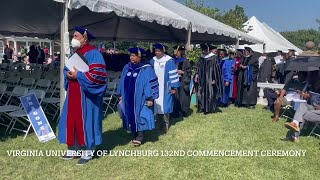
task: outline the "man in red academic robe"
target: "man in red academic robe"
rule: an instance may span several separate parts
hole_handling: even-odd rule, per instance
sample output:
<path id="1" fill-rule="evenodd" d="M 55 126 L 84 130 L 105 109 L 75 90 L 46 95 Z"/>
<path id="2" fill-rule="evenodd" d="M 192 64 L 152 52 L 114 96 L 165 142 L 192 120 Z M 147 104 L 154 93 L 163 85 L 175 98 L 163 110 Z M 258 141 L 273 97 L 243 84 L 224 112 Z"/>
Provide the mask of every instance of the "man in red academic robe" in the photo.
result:
<path id="1" fill-rule="evenodd" d="M 102 112 L 103 104 L 103 97 L 106 90 L 107 78 L 105 62 L 99 50 L 90 44 L 89 41 L 95 37 L 87 30 L 77 26 L 71 43 L 76 52 L 83 56 L 88 63 L 89 67 L 89 72 L 84 72 L 78 71 L 75 67 L 73 71 L 65 68 L 64 73 L 64 87 L 67 92 L 66 100 L 64 104 L 59 126 L 59 133 L 58 137 L 60 142 L 68 145 L 68 152 L 65 156 L 61 157 L 66 160 L 73 159 L 76 157 L 75 150 L 84 150 L 81 158 L 78 163 L 80 165 L 87 163 L 92 159 L 94 150 L 96 145 L 100 145 L 102 142 L 102 122 L 103 116 Z"/>

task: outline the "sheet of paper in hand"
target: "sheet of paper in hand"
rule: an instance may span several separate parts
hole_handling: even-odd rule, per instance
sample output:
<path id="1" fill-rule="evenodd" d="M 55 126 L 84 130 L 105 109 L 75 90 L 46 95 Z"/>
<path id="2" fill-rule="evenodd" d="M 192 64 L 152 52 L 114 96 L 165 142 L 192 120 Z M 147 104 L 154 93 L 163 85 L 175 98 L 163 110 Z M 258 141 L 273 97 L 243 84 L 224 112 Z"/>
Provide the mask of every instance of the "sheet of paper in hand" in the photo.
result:
<path id="1" fill-rule="evenodd" d="M 283 64 L 284 62 L 282 57 L 281 56 L 278 56 L 274 57 L 274 58 L 277 66 L 279 64 Z"/>
<path id="2" fill-rule="evenodd" d="M 320 94 L 315 92 L 309 91 L 311 92 L 309 92 L 311 96 L 310 99 L 312 105 L 316 106 L 320 106 Z"/>
<path id="3" fill-rule="evenodd" d="M 73 72 L 74 71 L 74 67 L 78 69 L 78 70 L 82 72 L 86 72 L 89 71 L 89 67 L 87 63 L 87 60 L 81 55 L 77 53 L 74 53 L 67 61 L 66 59 L 65 65 L 69 70 Z"/>
<path id="4" fill-rule="evenodd" d="M 285 97 L 287 100 L 288 101 L 293 101 L 300 100 L 300 94 L 294 91 L 289 91 Z"/>

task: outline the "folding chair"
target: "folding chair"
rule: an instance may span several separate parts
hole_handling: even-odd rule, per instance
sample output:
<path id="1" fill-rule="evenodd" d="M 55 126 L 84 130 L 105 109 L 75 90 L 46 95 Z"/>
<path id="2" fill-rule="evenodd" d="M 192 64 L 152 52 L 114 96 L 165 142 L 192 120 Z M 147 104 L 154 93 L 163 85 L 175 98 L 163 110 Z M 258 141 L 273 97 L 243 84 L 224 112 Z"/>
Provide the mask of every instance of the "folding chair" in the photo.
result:
<path id="1" fill-rule="evenodd" d="M 15 87 L 20 81 L 20 77 L 16 76 L 11 76 L 6 79 L 6 84 L 10 87 Z"/>
<path id="2" fill-rule="evenodd" d="M 9 134 L 14 130 L 20 131 L 25 133 L 23 140 L 25 139 L 27 135 L 30 130 L 31 126 L 32 126 L 28 118 L 27 114 L 24 109 L 20 109 L 22 110 L 13 111 L 15 112 L 10 112 L 8 115 L 12 118 L 14 119 L 11 122 L 12 125 L 10 129 Z M 35 94 L 39 102 L 40 106 L 41 106 L 42 101 L 44 98 L 46 93 L 45 92 L 45 91 L 37 89 L 33 89 L 28 92 L 28 94 Z M 17 122 L 18 122 L 24 126 L 28 128 L 26 129 L 22 129 L 15 127 L 16 123 Z"/>
<path id="3" fill-rule="evenodd" d="M 8 78 L 9 77 L 16 77 L 19 73 L 19 71 L 15 69 L 12 69 L 6 73 L 6 77 Z"/>
<path id="4" fill-rule="evenodd" d="M 35 79 L 38 80 L 42 78 L 42 73 L 41 69 L 36 69 L 32 71 L 30 75 L 30 77 Z"/>
<path id="5" fill-rule="evenodd" d="M 0 84 L 0 100 L 2 104 L 3 100 L 2 97 L 3 97 L 6 91 L 7 87 L 7 85 L 5 84 Z M 0 117 L 1 123 L 0 121 L 0 125 L 2 125 L 8 128 L 8 125 L 4 123 L 6 122 L 1 118 Z"/>
<path id="6" fill-rule="evenodd" d="M 13 77 L 8 77 L 5 82 L 8 88 L 7 89 L 6 95 L 9 96 L 11 93 L 14 87 L 15 87 L 19 84 L 20 80 L 20 77 L 16 76 L 11 76 Z"/>
<path id="7" fill-rule="evenodd" d="M 30 89 L 32 89 L 32 88 L 35 84 L 35 79 L 33 78 L 23 78 L 21 81 L 20 86 L 26 87 Z"/>
<path id="8" fill-rule="evenodd" d="M 0 68 L 1 70 L 6 71 L 8 70 L 8 64 L 6 63 L 1 63 Z"/>
<path id="9" fill-rule="evenodd" d="M 13 111 L 17 111 L 17 110 L 21 109 L 22 106 L 20 102 L 19 97 L 22 96 L 26 95 L 28 92 L 28 88 L 19 86 L 16 86 L 13 90 L 5 105 L 1 106 L 0 107 L 0 111 L 1 115 L 4 115 L 8 120 L 9 118 L 10 122 L 8 126 L 7 125 L 6 133 L 8 129 L 12 122 L 12 120 L 8 114 L 9 113 Z M 3 119 L 2 119 L 3 121 L 5 120 Z"/>
<path id="10" fill-rule="evenodd" d="M 37 64 L 35 63 L 30 63 L 29 66 L 30 66 L 30 70 L 34 71 L 35 70 L 37 69 Z"/>
<path id="11" fill-rule="evenodd" d="M 53 118 L 54 120 L 57 116 L 60 109 L 59 106 L 60 102 L 60 98 L 59 96 L 57 97 L 53 97 L 56 95 L 53 95 L 60 92 L 60 86 L 59 82 L 55 85 L 55 89 L 51 91 L 53 92 L 52 93 L 49 98 L 44 98 L 42 102 L 46 104 L 44 108 L 47 113 L 53 116 Z M 53 114 L 48 111 L 51 110 L 53 111 Z"/>
<path id="12" fill-rule="evenodd" d="M 0 84 L 0 104 L 2 104 L 3 100 L 4 99 L 2 99 L 6 92 L 7 86 L 6 84 Z"/>
<path id="13" fill-rule="evenodd" d="M 319 128 L 320 130 L 320 120 L 318 123 L 317 121 L 314 127 L 310 133 L 309 136 L 314 135 L 318 136 L 319 138 L 320 136 L 320 134 L 315 133 L 316 129 Z"/>
<path id="14" fill-rule="evenodd" d="M 107 107 L 104 114 L 105 117 L 108 110 L 109 109 L 110 109 L 114 112 L 113 113 L 115 112 L 114 107 L 114 103 L 113 105 L 112 101 L 116 95 L 117 85 L 117 83 L 113 82 L 109 82 L 108 85 L 108 89 L 106 93 L 106 95 L 107 96 L 103 97 L 103 102 Z"/>
<path id="15" fill-rule="evenodd" d="M 291 113 L 295 110 L 294 109 L 292 105 L 287 105 L 283 107 L 282 108 L 283 112 L 281 113 L 280 117 L 283 117 L 287 119 L 293 120 L 294 113 Z M 289 116 L 284 113 L 288 113 L 286 112 L 290 113 L 290 116 Z"/>
<path id="16" fill-rule="evenodd" d="M 41 79 L 37 80 L 37 81 L 34 88 L 36 89 L 40 89 L 46 91 L 44 92 L 48 93 L 48 91 L 51 85 L 51 81 L 47 79 Z"/>
<path id="17" fill-rule="evenodd" d="M 21 78 L 22 77 L 29 77 L 31 75 L 31 71 L 27 70 L 21 70 L 19 74 Z"/>
<path id="18" fill-rule="evenodd" d="M 119 78 L 115 78 L 115 80 L 114 78 L 112 82 L 119 84 L 120 84 L 120 80 L 122 79 Z"/>
<path id="19" fill-rule="evenodd" d="M 21 69 L 25 71 L 26 69 L 26 64 L 24 63 L 20 63 L 20 65 Z"/>

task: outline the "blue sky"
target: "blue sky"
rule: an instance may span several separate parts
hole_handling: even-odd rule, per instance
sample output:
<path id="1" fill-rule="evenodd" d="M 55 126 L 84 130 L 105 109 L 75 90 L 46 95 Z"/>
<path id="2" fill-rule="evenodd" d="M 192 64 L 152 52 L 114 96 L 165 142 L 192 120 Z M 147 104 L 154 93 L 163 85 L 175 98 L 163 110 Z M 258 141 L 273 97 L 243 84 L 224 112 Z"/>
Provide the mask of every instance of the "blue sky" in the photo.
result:
<path id="1" fill-rule="evenodd" d="M 235 7 L 236 3 L 244 8 L 246 13 L 249 18 L 252 16 L 256 16 L 259 21 L 267 23 L 270 26 L 277 31 L 286 31 L 302 29 L 311 29 L 309 28 L 317 29 L 319 26 L 315 20 L 320 17 L 320 0 L 205 0 L 206 5 L 212 7 L 216 7 L 223 11 L 226 11 Z M 177 0 L 183 3 L 186 1 L 184 0 Z"/>

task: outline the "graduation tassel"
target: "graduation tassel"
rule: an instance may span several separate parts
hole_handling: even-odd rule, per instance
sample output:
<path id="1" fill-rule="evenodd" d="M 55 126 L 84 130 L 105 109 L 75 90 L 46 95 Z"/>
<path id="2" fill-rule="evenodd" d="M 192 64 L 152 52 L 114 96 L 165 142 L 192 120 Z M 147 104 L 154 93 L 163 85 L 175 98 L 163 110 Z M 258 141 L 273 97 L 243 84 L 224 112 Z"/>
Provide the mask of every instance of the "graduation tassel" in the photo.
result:
<path id="1" fill-rule="evenodd" d="M 141 57 L 141 52 L 139 46 L 138 49 L 138 56 Z"/>
<path id="2" fill-rule="evenodd" d="M 83 35 L 85 40 L 87 41 L 88 40 L 87 31 L 86 29 Z"/>
<path id="3" fill-rule="evenodd" d="M 180 45 L 178 45 L 176 51 L 178 51 L 180 47 Z"/>

